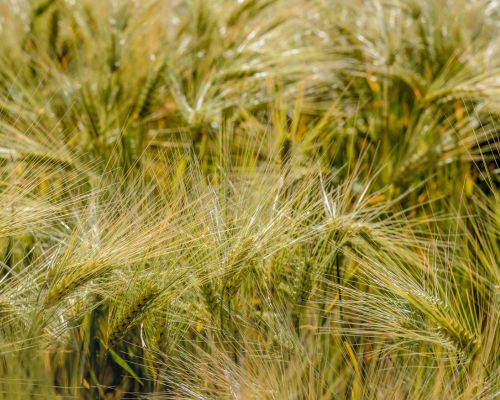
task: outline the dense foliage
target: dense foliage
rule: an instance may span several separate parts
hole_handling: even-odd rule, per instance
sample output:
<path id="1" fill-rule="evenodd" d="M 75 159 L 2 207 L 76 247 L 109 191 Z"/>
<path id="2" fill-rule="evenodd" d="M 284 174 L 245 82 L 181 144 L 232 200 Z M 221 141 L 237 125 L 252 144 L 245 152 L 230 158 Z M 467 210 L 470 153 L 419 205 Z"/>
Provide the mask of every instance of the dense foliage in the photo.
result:
<path id="1" fill-rule="evenodd" d="M 439 399 L 496 399 L 500 394 L 499 145 L 500 141 L 500 3 L 493 0 L 0 0 L 0 398 L 9 399 Z"/>

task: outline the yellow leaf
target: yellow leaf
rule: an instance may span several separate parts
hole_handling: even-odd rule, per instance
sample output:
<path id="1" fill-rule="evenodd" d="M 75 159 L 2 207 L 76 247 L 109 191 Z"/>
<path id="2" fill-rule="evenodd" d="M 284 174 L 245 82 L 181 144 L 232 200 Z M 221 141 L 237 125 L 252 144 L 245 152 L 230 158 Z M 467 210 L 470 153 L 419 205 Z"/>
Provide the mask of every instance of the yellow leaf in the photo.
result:
<path id="1" fill-rule="evenodd" d="M 256 306 L 261 304 L 261 300 L 258 298 L 252 298 L 252 305 Z"/>
<path id="2" fill-rule="evenodd" d="M 380 86 L 378 82 L 376 77 L 372 75 L 369 75 L 367 78 L 367 82 L 372 92 L 376 93 L 380 92 Z"/>
<path id="3" fill-rule="evenodd" d="M 462 103 L 461 101 L 457 99 L 454 103 L 455 111 L 455 117 L 457 121 L 461 121 L 463 118 L 463 110 Z"/>
<path id="4" fill-rule="evenodd" d="M 384 201 L 385 201 L 386 197 L 385 194 L 379 194 L 368 199 L 367 202 L 368 205 L 373 205 L 378 204 Z"/>
<path id="5" fill-rule="evenodd" d="M 471 196 L 474 190 L 474 181 L 470 174 L 467 174 L 465 180 L 465 192 L 467 196 Z"/>
<path id="6" fill-rule="evenodd" d="M 39 187 L 38 186 L 41 195 L 46 195 L 48 192 L 49 186 L 49 182 L 45 174 L 43 173 L 41 173 L 39 177 L 39 182 L 40 180 Z"/>
<path id="7" fill-rule="evenodd" d="M 422 99 L 422 95 L 419 89 L 416 85 L 412 84 L 411 86 L 414 93 L 416 99 L 419 101 Z"/>
<path id="8" fill-rule="evenodd" d="M 84 378 L 83 379 L 82 384 L 84 388 L 88 390 L 90 389 L 90 385 L 88 381 Z"/>
<path id="9" fill-rule="evenodd" d="M 21 176 L 22 175 L 24 171 L 24 167 L 22 163 L 19 163 L 16 167 L 16 169 L 15 169 L 18 176 Z"/>

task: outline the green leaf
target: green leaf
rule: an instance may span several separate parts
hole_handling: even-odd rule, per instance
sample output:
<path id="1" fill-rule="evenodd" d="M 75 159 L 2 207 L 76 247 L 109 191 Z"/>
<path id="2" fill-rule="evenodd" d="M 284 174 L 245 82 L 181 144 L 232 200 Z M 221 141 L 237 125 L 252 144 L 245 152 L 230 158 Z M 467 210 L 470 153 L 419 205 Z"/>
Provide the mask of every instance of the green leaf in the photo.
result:
<path id="1" fill-rule="evenodd" d="M 121 367 L 126 371 L 142 386 L 143 386 L 143 382 L 142 381 L 128 364 L 125 360 L 121 357 L 111 348 L 100 338 L 99 339 L 100 342 L 104 347 L 111 355 L 114 361 Z"/>

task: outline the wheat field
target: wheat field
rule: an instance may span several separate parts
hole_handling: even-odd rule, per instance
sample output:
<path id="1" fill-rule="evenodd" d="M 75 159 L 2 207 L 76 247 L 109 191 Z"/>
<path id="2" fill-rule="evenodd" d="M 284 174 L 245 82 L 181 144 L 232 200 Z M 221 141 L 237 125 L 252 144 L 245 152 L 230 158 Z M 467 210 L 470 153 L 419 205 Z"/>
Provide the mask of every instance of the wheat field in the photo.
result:
<path id="1" fill-rule="evenodd" d="M 317 400 L 406 399 L 494 400 L 500 398 L 500 165 L 500 2 L 491 0 L 0 0 L 0 399 L 152 399 Z"/>

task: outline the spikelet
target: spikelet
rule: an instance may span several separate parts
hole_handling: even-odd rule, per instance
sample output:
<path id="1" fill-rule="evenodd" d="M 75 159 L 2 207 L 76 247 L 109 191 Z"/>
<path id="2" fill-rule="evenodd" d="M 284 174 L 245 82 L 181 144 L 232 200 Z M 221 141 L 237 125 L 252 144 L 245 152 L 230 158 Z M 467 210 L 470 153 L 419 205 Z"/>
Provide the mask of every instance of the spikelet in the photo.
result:
<path id="1" fill-rule="evenodd" d="M 15 308 L 12 304 L 10 304 L 8 300 L 0 298 L 0 321 L 5 318 L 10 318 L 14 314 Z"/>
<path id="2" fill-rule="evenodd" d="M 239 271 L 230 275 L 225 281 L 224 286 L 224 290 L 226 299 L 231 299 L 235 297 L 239 290 L 243 279 L 243 275 L 242 271 Z"/>
<path id="3" fill-rule="evenodd" d="M 53 57 L 58 57 L 58 48 L 59 30 L 60 16 L 58 10 L 52 12 L 50 19 L 49 38 L 49 49 Z"/>
<path id="4" fill-rule="evenodd" d="M 298 267 L 300 268 L 297 269 L 293 285 L 294 289 L 295 304 L 299 306 L 304 306 L 307 302 L 311 294 L 312 287 L 313 281 L 313 269 L 314 267 L 310 260 L 307 260 Z"/>
<path id="5" fill-rule="evenodd" d="M 294 306 L 293 317 L 295 327 L 297 331 L 299 330 L 301 307 L 305 306 L 311 294 L 312 286 L 313 282 L 312 280 L 313 266 L 310 261 L 306 261 L 299 264 L 295 272 L 295 277 L 292 283 L 293 290 L 292 294 L 294 302 Z"/>
<path id="6" fill-rule="evenodd" d="M 224 290 L 227 297 L 229 299 L 233 298 L 238 291 L 243 280 L 246 271 L 247 265 L 243 268 L 243 264 L 250 264 L 249 256 L 252 250 L 252 245 L 253 241 L 252 237 L 248 237 L 241 242 L 228 258 L 225 264 L 226 266 L 227 274 L 224 280 Z"/>
<path id="7" fill-rule="evenodd" d="M 159 85 L 162 81 L 162 75 L 166 68 L 166 64 L 162 63 L 159 67 L 155 68 L 150 75 L 148 75 L 144 84 L 139 94 L 135 108 L 133 116 L 135 118 L 144 118 L 150 113 L 155 100 L 155 95 Z"/>
<path id="8" fill-rule="evenodd" d="M 479 339 L 472 333 L 458 322 L 448 317 L 440 318 L 441 325 L 435 325 L 435 332 L 447 343 L 457 350 L 462 360 L 471 360 L 480 351 L 481 343 Z"/>
<path id="9" fill-rule="evenodd" d="M 217 290 L 214 286 L 217 286 L 215 282 L 206 282 L 201 288 L 202 294 L 206 305 L 210 313 L 214 315 L 219 306 L 219 300 L 216 294 Z"/>
<path id="10" fill-rule="evenodd" d="M 112 344 L 117 342 L 125 333 L 130 326 L 137 320 L 141 318 L 146 310 L 157 297 L 160 291 L 158 287 L 154 285 L 150 285 L 129 305 L 124 306 L 121 313 L 116 321 L 112 326 L 109 333 L 109 343 Z"/>
<path id="11" fill-rule="evenodd" d="M 101 119 L 99 113 L 96 107 L 94 98 L 90 94 L 88 89 L 82 91 L 82 95 L 81 99 L 83 107 L 85 111 L 88 122 L 90 126 L 89 131 L 92 139 L 97 139 L 102 134 Z"/>
<path id="12" fill-rule="evenodd" d="M 45 307 L 51 307 L 80 287 L 99 276 L 111 270 L 113 268 L 108 265 L 101 265 L 99 266 L 95 263 L 90 263 L 73 273 L 68 272 L 60 278 L 55 280 L 55 281 L 49 289 L 45 298 Z"/>

